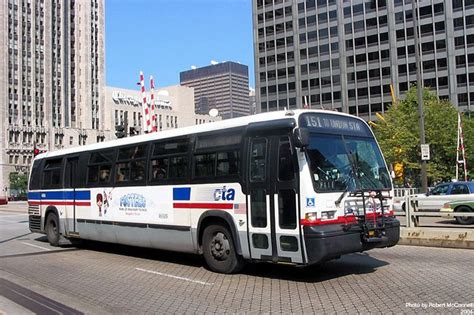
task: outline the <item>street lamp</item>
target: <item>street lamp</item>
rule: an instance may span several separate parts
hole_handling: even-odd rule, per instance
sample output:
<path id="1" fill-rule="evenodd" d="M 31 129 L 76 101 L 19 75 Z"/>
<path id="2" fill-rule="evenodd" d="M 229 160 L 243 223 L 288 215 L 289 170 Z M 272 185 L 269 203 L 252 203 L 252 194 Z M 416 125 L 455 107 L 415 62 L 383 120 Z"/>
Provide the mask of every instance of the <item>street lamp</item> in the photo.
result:
<path id="1" fill-rule="evenodd" d="M 417 6 L 416 4 L 417 0 L 412 0 L 412 11 L 414 34 L 415 55 L 416 65 L 417 88 L 418 104 L 418 108 L 420 136 L 420 143 L 422 147 L 425 143 L 425 131 L 424 124 L 423 101 L 423 83 L 421 73 L 421 66 L 420 53 L 417 22 L 418 14 Z M 421 159 L 421 172 L 422 188 L 422 192 L 427 192 L 427 167 L 426 160 Z"/>

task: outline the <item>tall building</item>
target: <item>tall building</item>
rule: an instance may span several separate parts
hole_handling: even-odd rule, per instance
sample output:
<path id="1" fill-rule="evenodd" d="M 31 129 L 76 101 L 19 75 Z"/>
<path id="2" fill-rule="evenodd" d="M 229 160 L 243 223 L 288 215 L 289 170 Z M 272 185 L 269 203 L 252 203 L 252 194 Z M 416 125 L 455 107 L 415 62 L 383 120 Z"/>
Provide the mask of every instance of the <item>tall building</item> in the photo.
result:
<path id="1" fill-rule="evenodd" d="M 222 62 L 224 63 L 213 64 L 208 66 L 181 72 L 180 75 L 180 81 L 181 85 L 192 87 L 195 89 L 195 100 L 196 112 L 200 114 L 207 114 L 210 109 L 216 108 L 223 119 L 232 118 L 249 115 L 250 111 L 249 106 L 249 91 L 248 66 L 233 62 Z"/>
<path id="2" fill-rule="evenodd" d="M 221 117 L 212 117 L 207 114 L 194 114 L 194 88 L 177 85 L 157 89 L 154 96 L 156 111 L 156 123 L 158 131 L 160 131 L 201 124 L 221 120 Z M 142 118 L 142 95 L 140 91 L 113 87 L 106 87 L 106 107 L 113 113 L 111 125 L 116 126 L 120 125 L 124 126 L 124 130 L 128 135 L 141 134 L 143 133 L 142 127 L 143 123 Z M 150 99 L 148 91 L 146 99 Z"/>
<path id="3" fill-rule="evenodd" d="M 286 108 L 301 108 L 306 100 L 314 108 L 335 109 L 371 119 L 376 112 L 384 112 L 391 104 L 390 83 L 394 88 L 395 95 L 401 97 L 416 80 L 412 0 L 292 0 L 253 0 L 254 45 L 257 104 L 259 112 Z M 442 98 L 448 98 L 462 111 L 472 111 L 474 103 L 474 0 L 419 0 L 418 24 L 421 44 L 422 72 L 424 85 L 431 88 Z"/>
<path id="4" fill-rule="evenodd" d="M 108 137 L 110 112 L 104 110 L 105 63 L 104 48 L 104 0 L 81 1 L 77 0 L 4 0 L 0 5 L 0 121 L 3 126 L 0 130 L 0 178 L 3 192 L 8 185 L 9 172 L 26 172 L 32 160 L 34 146 L 41 150 L 47 151 L 101 141 Z"/>

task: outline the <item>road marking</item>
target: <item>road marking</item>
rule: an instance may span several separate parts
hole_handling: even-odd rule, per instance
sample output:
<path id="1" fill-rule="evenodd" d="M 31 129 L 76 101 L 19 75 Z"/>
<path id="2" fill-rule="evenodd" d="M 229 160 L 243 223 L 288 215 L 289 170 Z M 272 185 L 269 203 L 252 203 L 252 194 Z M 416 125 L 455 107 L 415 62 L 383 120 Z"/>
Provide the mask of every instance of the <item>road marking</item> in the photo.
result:
<path id="1" fill-rule="evenodd" d="M 21 242 L 22 244 L 30 246 L 41 249 L 48 251 L 51 251 L 51 249 L 47 248 L 32 244 L 24 242 Z"/>
<path id="2" fill-rule="evenodd" d="M 135 270 L 149 273 L 167 277 L 177 279 L 195 283 L 203 285 L 207 285 L 210 286 L 215 284 L 202 281 L 192 279 L 178 276 L 173 275 L 159 272 L 145 269 L 139 268 L 135 268 Z"/>

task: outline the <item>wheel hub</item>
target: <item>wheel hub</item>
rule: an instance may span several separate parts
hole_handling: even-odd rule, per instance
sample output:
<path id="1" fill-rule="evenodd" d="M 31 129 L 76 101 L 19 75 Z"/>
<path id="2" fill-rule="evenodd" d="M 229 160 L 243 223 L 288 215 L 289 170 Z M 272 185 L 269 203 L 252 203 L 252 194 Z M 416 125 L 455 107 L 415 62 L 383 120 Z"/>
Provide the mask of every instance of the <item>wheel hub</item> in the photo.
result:
<path id="1" fill-rule="evenodd" d="M 211 245 L 211 252 L 214 258 L 215 258 L 222 261 L 222 260 L 226 260 L 230 253 L 230 246 L 229 241 L 223 233 L 219 232 L 212 238 Z"/>

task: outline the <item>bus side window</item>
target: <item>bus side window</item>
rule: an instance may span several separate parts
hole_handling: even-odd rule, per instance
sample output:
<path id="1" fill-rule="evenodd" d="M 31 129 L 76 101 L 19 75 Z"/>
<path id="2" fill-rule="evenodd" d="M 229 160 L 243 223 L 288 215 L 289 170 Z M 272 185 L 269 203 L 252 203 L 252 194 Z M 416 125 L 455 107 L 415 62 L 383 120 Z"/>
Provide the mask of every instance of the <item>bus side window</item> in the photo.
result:
<path id="1" fill-rule="evenodd" d="M 126 182 L 141 183 L 145 181 L 146 167 L 146 161 L 148 145 L 146 144 L 141 144 L 139 145 L 135 145 L 122 148 L 119 149 L 118 157 L 115 169 L 115 183 L 121 183 Z"/>
<path id="2" fill-rule="evenodd" d="M 217 171 L 217 176 L 233 176 L 231 175 L 237 176 L 239 172 L 240 160 L 240 152 L 239 148 L 232 150 L 227 150 L 223 152 L 218 152 L 217 155 L 217 167 L 216 165 Z"/>
<path id="3" fill-rule="evenodd" d="M 92 184 L 95 185 L 100 184 L 102 185 L 110 183 L 112 169 L 112 165 L 115 158 L 115 149 L 110 149 L 108 150 L 104 150 L 93 152 L 91 154 L 88 167 L 88 184 Z"/>
<path id="4" fill-rule="evenodd" d="M 41 164 L 42 160 L 35 160 L 32 167 L 30 178 L 29 186 L 29 190 L 37 190 L 41 189 L 41 176 L 40 178 L 41 172 Z"/>
<path id="5" fill-rule="evenodd" d="M 162 181 L 181 181 L 187 178 L 188 174 L 188 164 L 189 138 L 183 138 L 179 139 L 175 139 L 170 141 L 153 143 L 152 153 L 150 161 L 149 176 L 149 182 L 158 183 Z"/>
<path id="6" fill-rule="evenodd" d="M 255 182 L 265 181 L 266 177 L 266 161 L 267 143 L 267 139 L 254 139 L 251 144 L 251 150 L 250 155 L 251 153 L 250 164 L 250 181 Z"/>
<path id="7" fill-rule="evenodd" d="M 63 158 L 56 159 L 51 159 L 46 161 L 45 166 L 43 170 L 43 189 L 58 188 L 62 187 L 62 164 Z"/>
<path id="8" fill-rule="evenodd" d="M 281 137 L 279 147 L 279 166 L 278 177 L 280 181 L 288 181 L 293 180 L 295 175 L 293 155 L 288 137 Z"/>
<path id="9" fill-rule="evenodd" d="M 203 154 L 196 154 L 194 157 L 194 166 L 195 164 L 194 172 L 194 176 L 197 177 L 214 177 L 215 175 L 215 164 L 216 154 L 214 153 L 205 153 Z"/>

